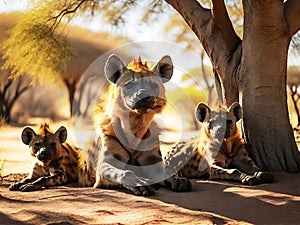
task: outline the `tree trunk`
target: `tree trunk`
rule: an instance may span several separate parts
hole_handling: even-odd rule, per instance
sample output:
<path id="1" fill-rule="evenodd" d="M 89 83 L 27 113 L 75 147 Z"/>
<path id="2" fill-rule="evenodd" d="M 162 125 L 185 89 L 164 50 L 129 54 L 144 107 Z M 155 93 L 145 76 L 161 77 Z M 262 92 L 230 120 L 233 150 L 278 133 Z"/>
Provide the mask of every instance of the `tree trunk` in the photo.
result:
<path id="1" fill-rule="evenodd" d="M 70 118 L 73 114 L 73 108 L 74 98 L 76 90 L 77 85 L 79 81 L 79 79 L 75 77 L 75 79 L 74 77 L 72 81 L 70 78 L 63 78 L 63 81 L 66 86 L 68 91 L 69 102 Z M 73 77 L 71 76 L 70 76 L 71 78 Z"/>
<path id="2" fill-rule="evenodd" d="M 286 85 L 287 71 L 287 58 L 288 48 L 292 35 L 299 30 L 300 22 L 300 2 L 295 0 L 289 0 L 284 3 L 280 0 L 243 0 L 244 14 L 244 34 L 242 42 L 234 31 L 223 0 L 212 0 L 212 10 L 204 9 L 196 0 L 165 0 L 179 12 L 197 36 L 211 60 L 215 71 L 221 83 L 225 102 L 228 106 L 235 101 L 240 101 L 243 107 L 243 131 L 248 150 L 258 166 L 265 170 L 276 171 L 299 172 L 300 168 L 300 155 L 295 142 L 288 115 Z"/>
<path id="3" fill-rule="evenodd" d="M 241 62 L 240 79 L 240 98 L 244 111 L 243 124 L 244 132 L 247 144 L 251 145 L 251 156 L 262 169 L 267 169 L 273 171 L 284 171 L 295 172 L 299 171 L 300 165 L 300 159 L 298 150 L 293 135 L 292 128 L 289 121 L 287 102 L 286 84 L 287 74 L 287 55 L 290 38 L 287 24 L 284 17 L 283 4 L 281 1 L 274 1 L 271 3 L 267 1 L 251 1 L 243 0 L 245 17 L 244 36 L 242 47 L 243 53 Z"/>

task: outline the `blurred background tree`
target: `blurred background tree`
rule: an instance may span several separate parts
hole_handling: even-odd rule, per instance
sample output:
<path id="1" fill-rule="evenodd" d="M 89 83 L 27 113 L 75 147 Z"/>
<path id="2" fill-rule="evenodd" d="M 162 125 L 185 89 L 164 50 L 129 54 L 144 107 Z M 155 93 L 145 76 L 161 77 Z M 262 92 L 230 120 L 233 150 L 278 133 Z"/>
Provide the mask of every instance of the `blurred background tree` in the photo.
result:
<path id="1" fill-rule="evenodd" d="M 287 84 L 289 89 L 289 92 L 291 99 L 293 103 L 294 108 L 296 112 L 297 118 L 297 125 L 295 126 L 299 127 L 300 125 L 300 112 L 299 108 L 300 92 L 300 71 L 299 67 L 295 66 L 290 66 L 288 69 L 288 80 Z"/>
<path id="2" fill-rule="evenodd" d="M 45 40 L 41 42 L 35 39 L 35 36 L 31 36 L 34 40 L 28 47 L 26 54 L 22 40 L 10 49 L 14 53 L 10 59 L 18 60 L 19 68 L 15 67 L 8 68 L 4 65 L 8 63 L 7 58 L 0 54 L 0 64 L 1 68 L 0 73 L 0 117 L 3 124 L 21 122 L 25 122 L 27 117 L 48 117 L 54 120 L 71 117 L 72 111 L 72 105 L 74 102 L 74 96 L 77 85 L 84 72 L 93 61 L 106 52 L 117 45 L 128 42 L 128 39 L 116 35 L 112 35 L 105 32 L 96 33 L 77 27 L 71 26 L 64 29 L 68 36 L 63 38 L 69 47 L 69 49 L 59 49 L 62 50 L 72 51 L 71 56 L 59 65 L 60 69 L 57 70 L 50 65 L 52 58 L 47 56 L 48 48 L 44 46 L 45 42 L 51 50 L 54 42 Z M 16 28 L 17 21 L 21 17 L 21 13 L 0 14 L 0 43 L 6 42 L 10 36 L 9 30 Z M 60 97 L 65 95 L 67 93 L 69 104 L 69 112 L 64 112 L 56 109 L 60 107 L 56 104 L 61 104 Z M 55 90 L 55 86 L 59 87 L 63 84 L 66 88 L 67 92 Z M 50 51 L 49 56 L 52 54 L 54 59 L 56 52 Z M 82 86 L 81 89 L 85 89 L 89 91 L 89 88 Z M 23 41 L 26 41 L 28 37 L 22 36 L 20 38 L 24 37 Z M 88 107 L 82 113 L 87 114 Z M 27 74 L 24 77 L 20 71 Z M 25 91 L 29 94 L 23 95 Z M 57 62 L 52 62 L 53 66 Z M 24 72 L 28 70 L 32 73 Z M 77 111 L 77 115 L 82 114 Z M 5 52 L 3 48 L 1 52 Z"/>

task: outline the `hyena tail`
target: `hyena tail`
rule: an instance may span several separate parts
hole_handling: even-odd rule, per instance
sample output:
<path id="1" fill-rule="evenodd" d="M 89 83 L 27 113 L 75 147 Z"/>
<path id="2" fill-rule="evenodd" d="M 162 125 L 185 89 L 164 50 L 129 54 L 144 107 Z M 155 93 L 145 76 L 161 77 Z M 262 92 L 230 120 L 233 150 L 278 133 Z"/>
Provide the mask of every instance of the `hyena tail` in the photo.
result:
<path id="1" fill-rule="evenodd" d="M 87 187 L 92 187 L 94 185 L 96 178 L 96 173 L 94 169 L 92 168 L 84 161 L 84 163 L 81 163 L 79 167 L 78 181 L 80 186 Z"/>

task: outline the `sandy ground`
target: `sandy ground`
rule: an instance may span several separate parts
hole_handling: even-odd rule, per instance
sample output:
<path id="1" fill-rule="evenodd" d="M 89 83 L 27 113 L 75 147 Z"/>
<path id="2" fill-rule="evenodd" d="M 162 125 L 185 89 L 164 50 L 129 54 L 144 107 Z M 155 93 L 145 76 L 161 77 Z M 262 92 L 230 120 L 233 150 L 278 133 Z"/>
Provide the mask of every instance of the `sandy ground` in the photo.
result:
<path id="1" fill-rule="evenodd" d="M 274 173 L 275 182 L 271 184 L 264 184 L 253 187 L 246 186 L 230 182 L 193 180 L 193 191 L 188 193 L 175 193 L 163 188 L 157 191 L 155 195 L 150 197 L 137 197 L 122 191 L 87 188 L 81 188 L 71 185 L 51 188 L 36 192 L 25 193 L 8 191 L 8 186 L 22 177 L 19 173 L 29 172 L 31 159 L 26 151 L 27 147 L 22 144 L 19 137 L 22 128 L 7 128 L 0 131 L 0 138 L 1 158 L 6 157 L 5 167 L 6 175 L 0 185 L 0 224 L 45 224 L 49 225 L 80 224 L 300 224 L 300 174 Z M 12 171 L 15 175 L 9 175 Z"/>
<path id="2" fill-rule="evenodd" d="M 249 187 L 234 183 L 224 182 L 201 181 L 193 180 L 193 191 L 189 193 L 175 193 L 165 189 L 160 189 L 153 197 L 138 197 L 119 191 L 65 186 L 46 189 L 42 191 L 26 193 L 18 192 L 11 192 L 7 190 L 8 185 L 17 178 L 10 176 L 6 177 L 0 189 L 0 224 L 78 224 L 300 224 L 300 174 L 281 174 L 275 174 L 275 183 Z"/>

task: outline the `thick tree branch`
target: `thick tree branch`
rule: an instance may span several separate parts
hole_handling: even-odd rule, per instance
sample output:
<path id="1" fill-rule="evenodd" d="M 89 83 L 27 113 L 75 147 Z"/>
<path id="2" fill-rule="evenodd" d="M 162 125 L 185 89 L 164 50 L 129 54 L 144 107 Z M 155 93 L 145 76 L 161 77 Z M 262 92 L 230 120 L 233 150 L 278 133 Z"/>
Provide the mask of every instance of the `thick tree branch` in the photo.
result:
<path id="1" fill-rule="evenodd" d="M 238 101 L 238 91 L 236 77 L 237 79 L 238 65 L 240 64 L 241 56 L 241 40 L 236 35 L 232 27 L 231 27 L 228 34 L 224 34 L 228 31 L 226 29 L 231 26 L 230 23 L 225 6 L 221 5 L 225 3 L 219 3 L 215 0 L 215 8 L 213 9 L 214 17 L 212 15 L 212 10 L 203 8 L 199 2 L 195 0 L 187 0 L 183 1 L 179 0 L 164 0 L 169 4 L 175 9 L 176 9 L 196 35 L 200 41 L 211 61 L 214 69 L 220 77 L 221 82 L 227 91 L 224 93 L 225 95 L 226 104 L 229 105 L 235 101 Z M 222 18 L 224 21 L 226 17 L 228 22 L 221 22 Z M 221 27 L 223 23 L 226 27 Z"/>
<path id="2" fill-rule="evenodd" d="M 240 39 L 237 35 L 234 29 L 230 19 L 225 5 L 224 0 L 212 0 L 212 15 L 216 25 L 220 30 L 220 32 L 221 32 L 228 50 L 229 51 L 231 52 L 236 49 L 241 40 Z"/>
<path id="3" fill-rule="evenodd" d="M 290 36 L 292 37 L 300 28 L 300 1 L 298 0 L 289 0 L 284 3 L 284 11 L 285 17 L 289 27 Z"/>
<path id="4" fill-rule="evenodd" d="M 25 87 L 24 87 L 21 89 L 17 91 L 16 92 L 15 94 L 9 103 L 8 102 L 7 111 L 10 112 L 12 108 L 12 107 L 16 101 L 23 93 L 29 89 L 29 87 L 27 86 Z"/>

